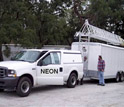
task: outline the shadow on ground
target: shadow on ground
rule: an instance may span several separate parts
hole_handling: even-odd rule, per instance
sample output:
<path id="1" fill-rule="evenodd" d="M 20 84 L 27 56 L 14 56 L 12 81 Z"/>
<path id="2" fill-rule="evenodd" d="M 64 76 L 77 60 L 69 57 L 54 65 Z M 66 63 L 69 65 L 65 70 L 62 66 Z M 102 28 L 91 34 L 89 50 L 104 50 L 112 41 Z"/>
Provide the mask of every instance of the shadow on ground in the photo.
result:
<path id="1" fill-rule="evenodd" d="M 59 90 L 63 89 L 67 90 L 65 89 L 70 89 L 68 88 L 67 87 L 66 85 L 62 86 L 56 85 L 58 86 L 54 85 L 46 85 L 48 86 L 44 86 L 33 88 L 31 92 L 33 94 L 41 92 L 42 93 L 43 92 L 52 91 L 53 90 L 54 91 L 59 89 Z M 16 92 L 11 90 L 5 90 L 4 92 L 0 92 L 0 94 L 4 94 L 5 97 L 9 96 L 10 97 L 18 97 L 16 94 Z M 83 81 L 83 85 L 90 85 L 90 84 L 94 85 L 98 84 L 98 80 L 95 80 L 91 79 L 93 80 L 85 80 Z M 105 81 L 106 84 L 118 83 L 113 79 L 108 79 L 106 80 Z"/>
<path id="2" fill-rule="evenodd" d="M 92 79 L 90 80 L 84 80 L 83 83 L 86 84 L 98 84 L 99 80 Z M 114 80 L 116 79 L 107 79 L 106 78 L 105 83 L 107 84 L 111 83 L 109 84 L 114 83 L 118 83 Z"/>

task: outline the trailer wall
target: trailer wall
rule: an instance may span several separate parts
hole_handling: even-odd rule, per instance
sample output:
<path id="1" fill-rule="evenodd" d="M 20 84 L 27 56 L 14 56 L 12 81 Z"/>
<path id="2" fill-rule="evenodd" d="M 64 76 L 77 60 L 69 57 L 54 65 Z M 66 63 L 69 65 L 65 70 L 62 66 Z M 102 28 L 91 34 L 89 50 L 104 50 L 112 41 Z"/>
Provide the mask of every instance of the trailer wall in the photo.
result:
<path id="1" fill-rule="evenodd" d="M 110 78 L 114 77 L 115 79 L 117 72 L 122 71 L 124 71 L 124 48 L 117 47 L 113 46 L 105 45 L 101 45 L 101 55 L 102 55 L 104 60 L 105 60 L 106 67 L 105 68 L 105 73 L 104 74 L 107 79 L 107 77 Z"/>
<path id="2" fill-rule="evenodd" d="M 98 57 L 100 54 L 105 62 L 105 74 L 104 72 L 105 79 L 110 78 L 116 78 L 117 72 L 124 71 L 124 48 L 119 47 L 115 46 L 107 45 L 108 44 L 94 43 L 87 43 L 81 42 L 79 47 L 79 42 L 76 42 L 72 43 L 72 50 L 80 50 L 82 54 L 82 58 L 87 57 L 87 61 L 84 61 L 84 75 L 92 78 L 98 78 L 97 66 L 98 62 Z M 83 50 L 84 46 L 85 47 L 87 51 L 85 53 Z"/>

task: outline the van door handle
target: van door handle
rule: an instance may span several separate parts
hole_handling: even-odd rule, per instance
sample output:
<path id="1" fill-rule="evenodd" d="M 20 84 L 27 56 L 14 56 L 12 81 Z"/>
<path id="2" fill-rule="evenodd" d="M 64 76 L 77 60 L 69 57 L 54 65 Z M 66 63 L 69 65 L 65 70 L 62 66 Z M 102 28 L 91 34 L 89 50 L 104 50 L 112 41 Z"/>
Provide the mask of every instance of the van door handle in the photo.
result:
<path id="1" fill-rule="evenodd" d="M 63 70 L 62 66 L 61 68 L 60 66 L 59 71 L 62 72 Z"/>

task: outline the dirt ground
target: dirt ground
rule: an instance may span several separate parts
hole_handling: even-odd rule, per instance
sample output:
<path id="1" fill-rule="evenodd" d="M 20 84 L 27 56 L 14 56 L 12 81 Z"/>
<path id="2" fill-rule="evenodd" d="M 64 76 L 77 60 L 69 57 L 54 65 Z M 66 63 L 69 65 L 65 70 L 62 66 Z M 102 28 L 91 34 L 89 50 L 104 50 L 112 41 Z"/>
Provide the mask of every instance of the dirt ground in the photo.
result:
<path id="1" fill-rule="evenodd" d="M 2 92 L 0 92 L 0 107 L 124 107 L 124 82 L 121 82 L 117 83 L 112 80 L 107 81 L 105 86 L 98 86 L 97 83 L 99 81 L 93 81 L 89 80 L 91 81 L 85 81 L 83 85 L 78 85 L 74 88 L 68 88 L 65 86 L 44 86 L 32 89 L 32 90 L 31 94 L 27 97 L 18 97 L 15 92 L 8 91 Z"/>

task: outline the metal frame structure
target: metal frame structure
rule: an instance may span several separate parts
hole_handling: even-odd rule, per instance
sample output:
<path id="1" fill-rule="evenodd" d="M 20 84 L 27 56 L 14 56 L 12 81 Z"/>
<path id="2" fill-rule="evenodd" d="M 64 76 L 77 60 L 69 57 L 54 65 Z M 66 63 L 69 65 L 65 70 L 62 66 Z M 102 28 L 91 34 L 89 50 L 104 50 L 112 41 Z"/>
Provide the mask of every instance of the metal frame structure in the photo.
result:
<path id="1" fill-rule="evenodd" d="M 90 42 L 90 38 L 92 38 L 104 41 L 108 43 L 108 44 L 119 45 L 124 45 L 124 38 L 123 40 L 120 36 L 113 33 L 111 33 L 109 32 L 94 26 L 89 24 L 88 20 L 85 20 L 85 22 L 83 26 L 82 27 L 79 32 L 76 32 L 75 37 L 79 37 L 79 42 L 81 42 L 83 37 L 88 37 L 87 42 Z"/>

